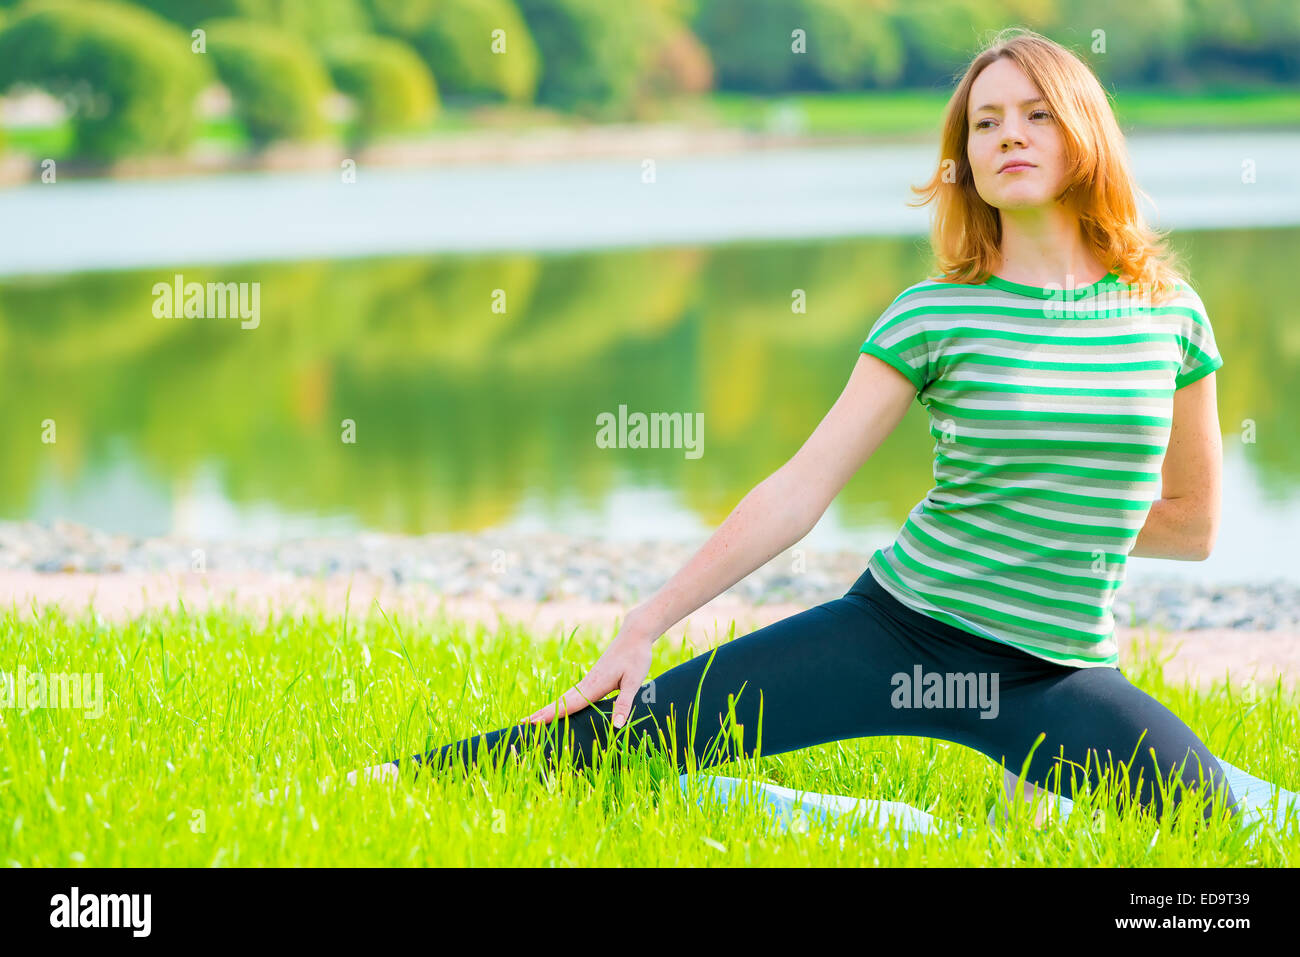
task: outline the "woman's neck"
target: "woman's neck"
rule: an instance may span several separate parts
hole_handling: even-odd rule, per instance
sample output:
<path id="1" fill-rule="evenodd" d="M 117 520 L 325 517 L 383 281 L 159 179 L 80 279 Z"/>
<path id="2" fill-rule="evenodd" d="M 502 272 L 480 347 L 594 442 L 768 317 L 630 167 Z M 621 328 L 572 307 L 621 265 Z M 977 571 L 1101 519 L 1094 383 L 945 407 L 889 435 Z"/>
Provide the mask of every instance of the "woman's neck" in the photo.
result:
<path id="1" fill-rule="evenodd" d="M 1000 211 L 1002 226 L 1001 263 L 993 272 L 1003 279 L 1027 285 L 1046 287 L 1074 288 L 1094 283 L 1108 273 L 1109 267 L 1096 258 L 1082 236 L 1077 217 L 1058 204 L 1052 207 Z"/>

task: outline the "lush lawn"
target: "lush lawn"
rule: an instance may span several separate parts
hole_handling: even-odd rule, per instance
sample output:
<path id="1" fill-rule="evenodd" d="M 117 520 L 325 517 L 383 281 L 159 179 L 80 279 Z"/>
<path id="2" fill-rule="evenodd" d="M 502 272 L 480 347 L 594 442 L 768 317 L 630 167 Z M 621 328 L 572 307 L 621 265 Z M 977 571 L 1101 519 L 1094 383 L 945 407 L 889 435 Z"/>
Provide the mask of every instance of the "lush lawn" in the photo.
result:
<path id="1" fill-rule="evenodd" d="M 52 126 L 28 126 L 4 130 L 3 141 L 8 148 L 40 157 L 66 158 L 72 146 L 72 129 L 69 123 L 62 123 Z M 207 120 L 202 124 L 195 142 L 197 148 L 214 148 L 240 151 L 249 148 L 250 141 L 242 125 L 235 118 L 226 117 Z M 443 111 L 430 130 L 435 133 L 455 132 L 474 128 L 473 115 L 467 111 Z M 336 142 L 345 141 L 349 131 L 349 123 L 333 122 L 329 124 L 329 136 Z M 423 131 L 416 135 L 427 136 L 430 131 Z"/>
<path id="2" fill-rule="evenodd" d="M 937 132 L 948 97 L 945 93 L 901 92 L 825 94 L 773 98 L 726 94 L 714 95 L 718 113 L 729 124 L 758 129 L 780 126 L 782 113 L 810 134 L 845 135 L 923 134 Z M 1274 91 L 1228 90 L 1213 93 L 1189 94 L 1150 92 L 1126 92 L 1112 99 L 1118 120 L 1124 130 L 1184 128 L 1203 129 L 1270 127 L 1300 128 L 1300 92 L 1280 90 Z"/>
<path id="3" fill-rule="evenodd" d="M 155 613 L 123 625 L 46 610 L 36 622 L 7 613 L 0 623 L 0 662 L 7 671 L 102 674 L 106 707 L 98 718 L 70 708 L 0 708 L 0 866 L 299 865 L 751 865 L 901 864 L 908 865 L 1293 866 L 1300 851 L 1300 836 L 1270 832 L 1248 847 L 1240 829 L 1217 827 L 1194 839 L 1187 828 L 1160 831 L 1145 813 L 1088 824 L 1083 813 L 1039 833 L 1021 828 L 996 836 L 984 823 L 1000 784 L 1000 769 L 980 754 L 955 745 L 915 738 L 858 739 L 717 767 L 717 774 L 760 777 L 784 786 L 906 802 L 977 832 L 958 838 L 912 836 L 907 850 L 878 830 L 819 826 L 783 831 L 761 811 L 699 807 L 680 792 L 676 771 L 658 756 L 634 756 L 619 767 L 552 773 L 544 786 L 528 763 L 480 771 L 318 793 L 318 779 L 513 723 L 583 674 L 612 635 L 582 632 L 538 637 L 507 627 L 494 636 L 446 622 L 314 616 L 257 618 L 221 611 Z M 1220 689 L 1209 695 L 1162 684 L 1153 658 L 1125 673 L 1187 720 L 1217 755 L 1287 788 L 1300 789 L 1300 699 L 1276 689 L 1249 699 Z M 651 677 L 692 655 L 686 648 L 658 642 Z M 268 804 L 251 800 L 256 793 L 290 787 L 290 796 Z"/>

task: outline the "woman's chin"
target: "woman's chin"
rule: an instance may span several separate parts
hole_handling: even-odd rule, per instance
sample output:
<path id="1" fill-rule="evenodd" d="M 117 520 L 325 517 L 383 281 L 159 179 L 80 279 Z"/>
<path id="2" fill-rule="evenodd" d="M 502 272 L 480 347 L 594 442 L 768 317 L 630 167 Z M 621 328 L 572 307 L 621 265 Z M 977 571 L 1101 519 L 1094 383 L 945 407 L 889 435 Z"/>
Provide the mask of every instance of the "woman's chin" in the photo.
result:
<path id="1" fill-rule="evenodd" d="M 1020 191 L 1015 189 L 1005 191 L 990 204 L 1001 211 L 1023 211 L 1037 209 L 1046 209 L 1057 205 L 1054 199 L 1050 196 L 1044 195 L 1037 189 Z"/>

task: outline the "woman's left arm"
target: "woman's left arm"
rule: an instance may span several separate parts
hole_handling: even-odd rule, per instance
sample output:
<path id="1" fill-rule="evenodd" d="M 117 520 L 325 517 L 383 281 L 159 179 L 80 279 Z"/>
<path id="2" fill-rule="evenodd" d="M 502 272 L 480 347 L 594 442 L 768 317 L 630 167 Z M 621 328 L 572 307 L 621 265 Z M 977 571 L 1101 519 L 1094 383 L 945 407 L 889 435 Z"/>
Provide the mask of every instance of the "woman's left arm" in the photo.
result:
<path id="1" fill-rule="evenodd" d="M 1163 464 L 1161 497 L 1155 501 L 1129 556 L 1198 561 L 1208 558 L 1217 536 L 1221 506 L 1222 441 L 1218 420 L 1215 373 L 1211 373 L 1174 392 L 1170 440 Z"/>

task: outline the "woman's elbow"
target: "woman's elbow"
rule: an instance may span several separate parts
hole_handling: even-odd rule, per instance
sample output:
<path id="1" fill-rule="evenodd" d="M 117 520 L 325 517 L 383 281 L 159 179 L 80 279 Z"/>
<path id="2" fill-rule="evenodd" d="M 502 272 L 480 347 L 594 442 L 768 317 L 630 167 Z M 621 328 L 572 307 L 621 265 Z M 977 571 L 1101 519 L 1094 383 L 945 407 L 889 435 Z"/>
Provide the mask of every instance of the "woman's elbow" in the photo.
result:
<path id="1" fill-rule="evenodd" d="M 1196 546 L 1193 561 L 1203 561 L 1209 558 L 1216 543 L 1219 523 L 1216 516 L 1211 516 L 1207 523 L 1205 530 L 1196 540 Z"/>

